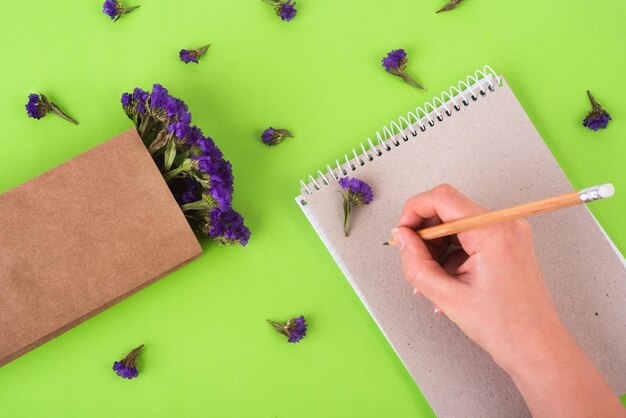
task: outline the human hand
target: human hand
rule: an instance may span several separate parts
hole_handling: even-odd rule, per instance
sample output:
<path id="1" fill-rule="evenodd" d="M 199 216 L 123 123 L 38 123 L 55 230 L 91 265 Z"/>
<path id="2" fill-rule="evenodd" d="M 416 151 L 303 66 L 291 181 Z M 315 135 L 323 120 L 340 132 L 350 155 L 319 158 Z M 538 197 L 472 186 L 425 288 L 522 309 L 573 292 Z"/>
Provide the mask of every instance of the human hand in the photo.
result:
<path id="1" fill-rule="evenodd" d="M 626 412 L 606 381 L 583 351 L 578 347 L 560 321 L 539 267 L 533 247 L 530 226 L 525 219 L 480 228 L 426 242 L 420 239 L 414 230 L 458 219 L 479 215 L 485 210 L 449 185 L 441 185 L 408 200 L 403 208 L 397 227 L 392 230 L 393 244 L 400 252 L 403 274 L 417 292 L 426 297 L 470 338 L 485 349 L 502 368 L 510 374 L 535 417 L 589 417 L 593 416 L 614 417 L 626 417 Z"/>
<path id="2" fill-rule="evenodd" d="M 449 185 L 442 185 L 409 199 L 404 206 L 397 228 L 392 233 L 396 246 L 400 252 L 404 275 L 417 291 L 432 301 L 444 314 L 458 325 L 469 337 L 488 351 L 501 366 L 506 368 L 514 358 L 517 352 L 530 344 L 542 343 L 547 337 L 552 338 L 564 331 L 542 276 L 533 248 L 530 228 L 527 221 L 521 220 L 489 226 L 426 242 L 422 241 L 412 230 L 481 214 L 486 211 Z"/>

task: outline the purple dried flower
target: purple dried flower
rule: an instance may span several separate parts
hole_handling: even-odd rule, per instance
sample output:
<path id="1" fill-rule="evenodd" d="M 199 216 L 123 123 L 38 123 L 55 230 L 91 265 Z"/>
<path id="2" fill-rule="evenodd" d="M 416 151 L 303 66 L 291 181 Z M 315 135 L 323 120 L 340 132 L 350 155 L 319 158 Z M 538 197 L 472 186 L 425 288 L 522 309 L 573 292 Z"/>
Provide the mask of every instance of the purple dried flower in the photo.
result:
<path id="1" fill-rule="evenodd" d="M 288 342 L 293 343 L 299 343 L 306 334 L 307 328 L 307 324 L 304 317 L 302 316 L 292 319 L 285 323 L 282 323 L 269 320 L 268 321 L 275 329 L 278 332 L 288 337 Z"/>
<path id="2" fill-rule="evenodd" d="M 204 155 L 209 156 L 216 159 L 219 159 L 223 157 L 222 152 L 217 147 L 214 142 L 210 137 L 202 137 L 197 139 L 195 143 L 199 146 L 203 154 Z"/>
<path id="3" fill-rule="evenodd" d="M 40 119 L 47 114 L 48 110 L 47 106 L 42 102 L 40 95 L 36 94 L 30 94 L 28 97 L 28 102 L 25 107 L 29 117 L 37 119 Z"/>
<path id="4" fill-rule="evenodd" d="M 149 96 L 149 94 L 142 89 L 140 88 L 135 88 L 133 92 L 133 99 L 135 103 L 137 111 L 140 113 L 145 113 L 145 108 L 146 102 Z"/>
<path id="5" fill-rule="evenodd" d="M 592 106 L 592 110 L 588 113 L 583 122 L 583 126 L 596 131 L 600 129 L 606 129 L 609 121 L 613 119 L 611 117 L 594 98 L 588 90 L 587 92 L 588 97 Z"/>
<path id="6" fill-rule="evenodd" d="M 386 71 L 391 72 L 395 70 L 403 70 L 406 66 L 407 62 L 407 54 L 404 49 L 391 50 L 386 57 L 382 59 L 382 64 Z"/>
<path id="7" fill-rule="evenodd" d="M 117 0 L 106 0 L 103 4 L 103 13 L 109 16 L 114 22 L 120 19 L 124 15 L 129 13 L 141 6 L 135 6 L 126 8 Z"/>
<path id="8" fill-rule="evenodd" d="M 423 86 L 418 83 L 410 76 L 404 72 L 408 62 L 406 50 L 401 49 L 389 51 L 386 57 L 382 59 L 382 64 L 386 71 L 401 78 L 406 82 L 422 91 L 426 90 Z"/>
<path id="9" fill-rule="evenodd" d="M 107 15 L 112 19 L 116 18 L 118 14 L 117 6 L 117 2 L 113 0 L 105 0 L 104 4 L 103 5 L 103 12 Z"/>
<path id="10" fill-rule="evenodd" d="M 248 242 L 251 234 L 248 228 L 244 225 L 244 221 L 242 216 L 231 208 L 226 210 L 219 208 L 215 208 L 210 210 L 203 226 L 203 231 L 207 233 L 208 235 L 222 244 L 228 244 L 239 243 L 244 247 Z"/>
<path id="11" fill-rule="evenodd" d="M 296 2 L 292 2 L 292 0 L 283 1 L 279 0 L 264 0 L 265 2 L 270 4 L 274 6 L 275 14 L 280 17 L 284 21 L 290 22 L 296 15 L 297 11 L 295 8 Z"/>
<path id="12" fill-rule="evenodd" d="M 367 183 L 356 178 L 344 177 L 339 179 L 339 183 L 346 193 L 348 198 L 353 205 L 358 206 L 365 204 L 368 204 L 373 201 L 373 195 L 371 187 Z"/>
<path id="13" fill-rule="evenodd" d="M 184 204 L 193 202 L 198 200 L 198 183 L 190 177 L 186 177 L 184 180 L 184 184 L 186 188 L 184 192 L 181 197 L 181 202 Z"/>
<path id="14" fill-rule="evenodd" d="M 281 19 L 288 22 L 292 20 L 296 15 L 297 11 L 295 8 L 296 2 L 291 3 L 291 0 L 287 0 L 287 2 L 282 3 L 278 6 L 277 10 L 277 14 L 281 17 Z"/>
<path id="15" fill-rule="evenodd" d="M 450 0 L 450 1 L 436 12 L 437 13 L 448 11 L 455 9 L 462 0 Z"/>
<path id="16" fill-rule="evenodd" d="M 128 93 L 123 93 L 122 97 L 121 98 L 121 102 L 124 107 L 127 107 L 131 105 L 133 99 L 131 95 Z"/>
<path id="17" fill-rule="evenodd" d="M 227 188 L 220 185 L 214 185 L 210 191 L 211 197 L 216 201 L 220 208 L 227 209 L 231 207 L 232 201 L 232 191 Z"/>
<path id="18" fill-rule="evenodd" d="M 279 144 L 285 138 L 293 138 L 291 132 L 285 129 L 275 129 L 270 127 L 263 132 L 261 136 L 262 141 L 267 145 L 271 146 Z"/>
<path id="19" fill-rule="evenodd" d="M 50 112 L 51 112 L 72 123 L 78 125 L 79 123 L 61 110 L 58 106 L 48 100 L 44 94 L 33 94 L 28 95 L 28 101 L 25 106 L 28 116 L 35 119 L 40 119 L 45 116 Z"/>
<path id="20" fill-rule="evenodd" d="M 199 63 L 199 59 L 204 55 L 205 55 L 210 45 L 210 43 L 200 48 L 187 50 L 182 48 L 179 53 L 180 60 L 187 64 L 190 62 Z"/>
<path id="21" fill-rule="evenodd" d="M 168 131 L 177 137 L 177 138 L 182 139 L 186 137 L 190 130 L 189 124 L 192 116 L 188 113 L 183 116 L 180 120 L 173 122 L 168 125 Z"/>
<path id="22" fill-rule="evenodd" d="M 130 379 L 134 378 L 138 376 L 137 364 L 137 360 L 138 356 L 142 349 L 143 349 L 144 345 L 143 344 L 133 350 L 120 361 L 114 362 L 113 369 L 117 375 L 123 378 Z"/>
<path id="23" fill-rule="evenodd" d="M 352 208 L 363 205 L 366 205 L 373 201 L 373 192 L 371 188 L 367 183 L 356 178 L 342 177 L 344 178 L 339 179 L 339 183 L 342 189 L 344 216 L 344 232 L 346 236 L 348 236 L 350 216 Z"/>
<path id="24" fill-rule="evenodd" d="M 126 93 L 122 95 L 121 102 L 128 117 L 133 120 L 141 137 L 148 148 L 167 183 L 192 227 L 222 244 L 240 243 L 245 246 L 250 237 L 250 231 L 244 224 L 243 217 L 232 208 L 233 185 L 234 178 L 231 164 L 227 161 L 212 139 L 205 136 L 200 128 L 191 125 L 191 114 L 183 101 L 171 96 L 165 88 L 159 84 L 154 84 L 151 93 L 136 87 L 132 94 Z"/>

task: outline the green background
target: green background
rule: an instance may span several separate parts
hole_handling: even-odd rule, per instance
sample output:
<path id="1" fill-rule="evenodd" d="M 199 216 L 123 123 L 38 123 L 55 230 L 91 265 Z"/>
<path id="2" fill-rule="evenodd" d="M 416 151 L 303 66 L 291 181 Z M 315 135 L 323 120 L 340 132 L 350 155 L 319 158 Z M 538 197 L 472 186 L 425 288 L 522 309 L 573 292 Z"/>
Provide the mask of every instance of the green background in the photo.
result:
<path id="1" fill-rule="evenodd" d="M 248 247 L 221 247 L 205 241 L 202 258 L 19 359 L 0 369 L 0 415 L 14 417 L 212 416 L 217 417 L 383 417 L 434 416 L 428 404 L 293 200 L 299 189 L 299 180 L 353 148 L 390 120 L 420 104 L 485 63 L 505 75 L 528 114 L 576 188 L 612 180 L 618 191 L 617 197 L 590 207 L 622 252 L 626 252 L 626 224 L 622 221 L 626 202 L 626 140 L 624 74 L 626 59 L 626 4 L 621 1 L 526 1 L 466 0 L 454 12 L 435 14 L 442 0 L 363 1 L 299 0 L 297 17 L 290 23 L 282 22 L 262 1 L 171 1 L 141 0 L 142 7 L 114 24 L 101 11 L 101 1 L 72 0 L 60 1 L 4 2 L 0 16 L 1 117 L 0 192 L 4 192 L 131 127 L 118 102 L 122 92 L 159 82 L 188 103 L 195 123 L 214 138 L 235 168 L 235 207 L 242 212 L 253 233 Z M 409 72 L 428 87 L 423 94 L 384 72 L 379 60 L 393 48 L 405 48 L 409 54 Z M 24 107 L 30 92 L 42 92 L 80 122 L 78 128 L 53 115 L 38 121 L 27 118 Z M 304 342 L 292 346 L 265 322 L 266 318 L 285 320 L 303 313 L 311 324 Z M 589 106 L 584 90 L 589 89 L 614 118 L 606 131 L 594 133 L 580 126 Z M 144 342 L 139 379 L 123 381 L 111 371 L 112 362 Z M 271 149 L 260 143 L 259 134 L 269 125 L 292 130 L 296 138 Z M 179 62 L 178 50 L 213 44 L 199 65 Z"/>

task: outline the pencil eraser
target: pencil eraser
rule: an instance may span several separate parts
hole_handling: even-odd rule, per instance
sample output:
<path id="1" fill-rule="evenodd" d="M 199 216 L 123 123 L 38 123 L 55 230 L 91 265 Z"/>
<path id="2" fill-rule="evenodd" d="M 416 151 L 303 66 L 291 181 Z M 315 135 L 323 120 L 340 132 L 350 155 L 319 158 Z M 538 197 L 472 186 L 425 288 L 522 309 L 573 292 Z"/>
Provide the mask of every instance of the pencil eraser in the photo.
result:
<path id="1" fill-rule="evenodd" d="M 615 192 L 615 190 L 614 186 L 610 183 L 606 183 L 599 186 L 598 187 L 598 195 L 602 198 L 607 198 L 613 196 Z"/>

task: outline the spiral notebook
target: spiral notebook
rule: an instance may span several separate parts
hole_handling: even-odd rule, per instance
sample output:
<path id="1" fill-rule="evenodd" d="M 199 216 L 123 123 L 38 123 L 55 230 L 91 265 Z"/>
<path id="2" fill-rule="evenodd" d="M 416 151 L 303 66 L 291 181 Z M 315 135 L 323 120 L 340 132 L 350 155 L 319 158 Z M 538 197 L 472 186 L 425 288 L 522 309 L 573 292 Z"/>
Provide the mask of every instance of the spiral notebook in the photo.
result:
<path id="1" fill-rule="evenodd" d="M 498 209 L 571 191 L 572 187 L 516 99 L 504 78 L 486 66 L 421 107 L 390 123 L 360 147 L 301 183 L 301 192 L 296 201 L 428 400 L 439 417 L 523 417 L 531 415 L 511 379 L 496 365 L 488 354 L 470 340 L 446 316 L 433 314 L 433 305 L 424 298 L 414 296 L 411 287 L 401 274 L 397 252 L 392 248 L 382 246 L 397 221 L 404 200 L 441 183 L 451 183 L 485 207 Z M 561 318 L 576 340 L 591 357 L 620 396 L 626 392 L 626 273 L 623 261 L 584 205 L 529 218 L 533 229 L 536 252 Z M 344 236 L 342 203 L 337 180 L 346 175 L 364 180 L 372 186 L 375 198 L 372 203 L 353 211 L 349 238 Z"/>

